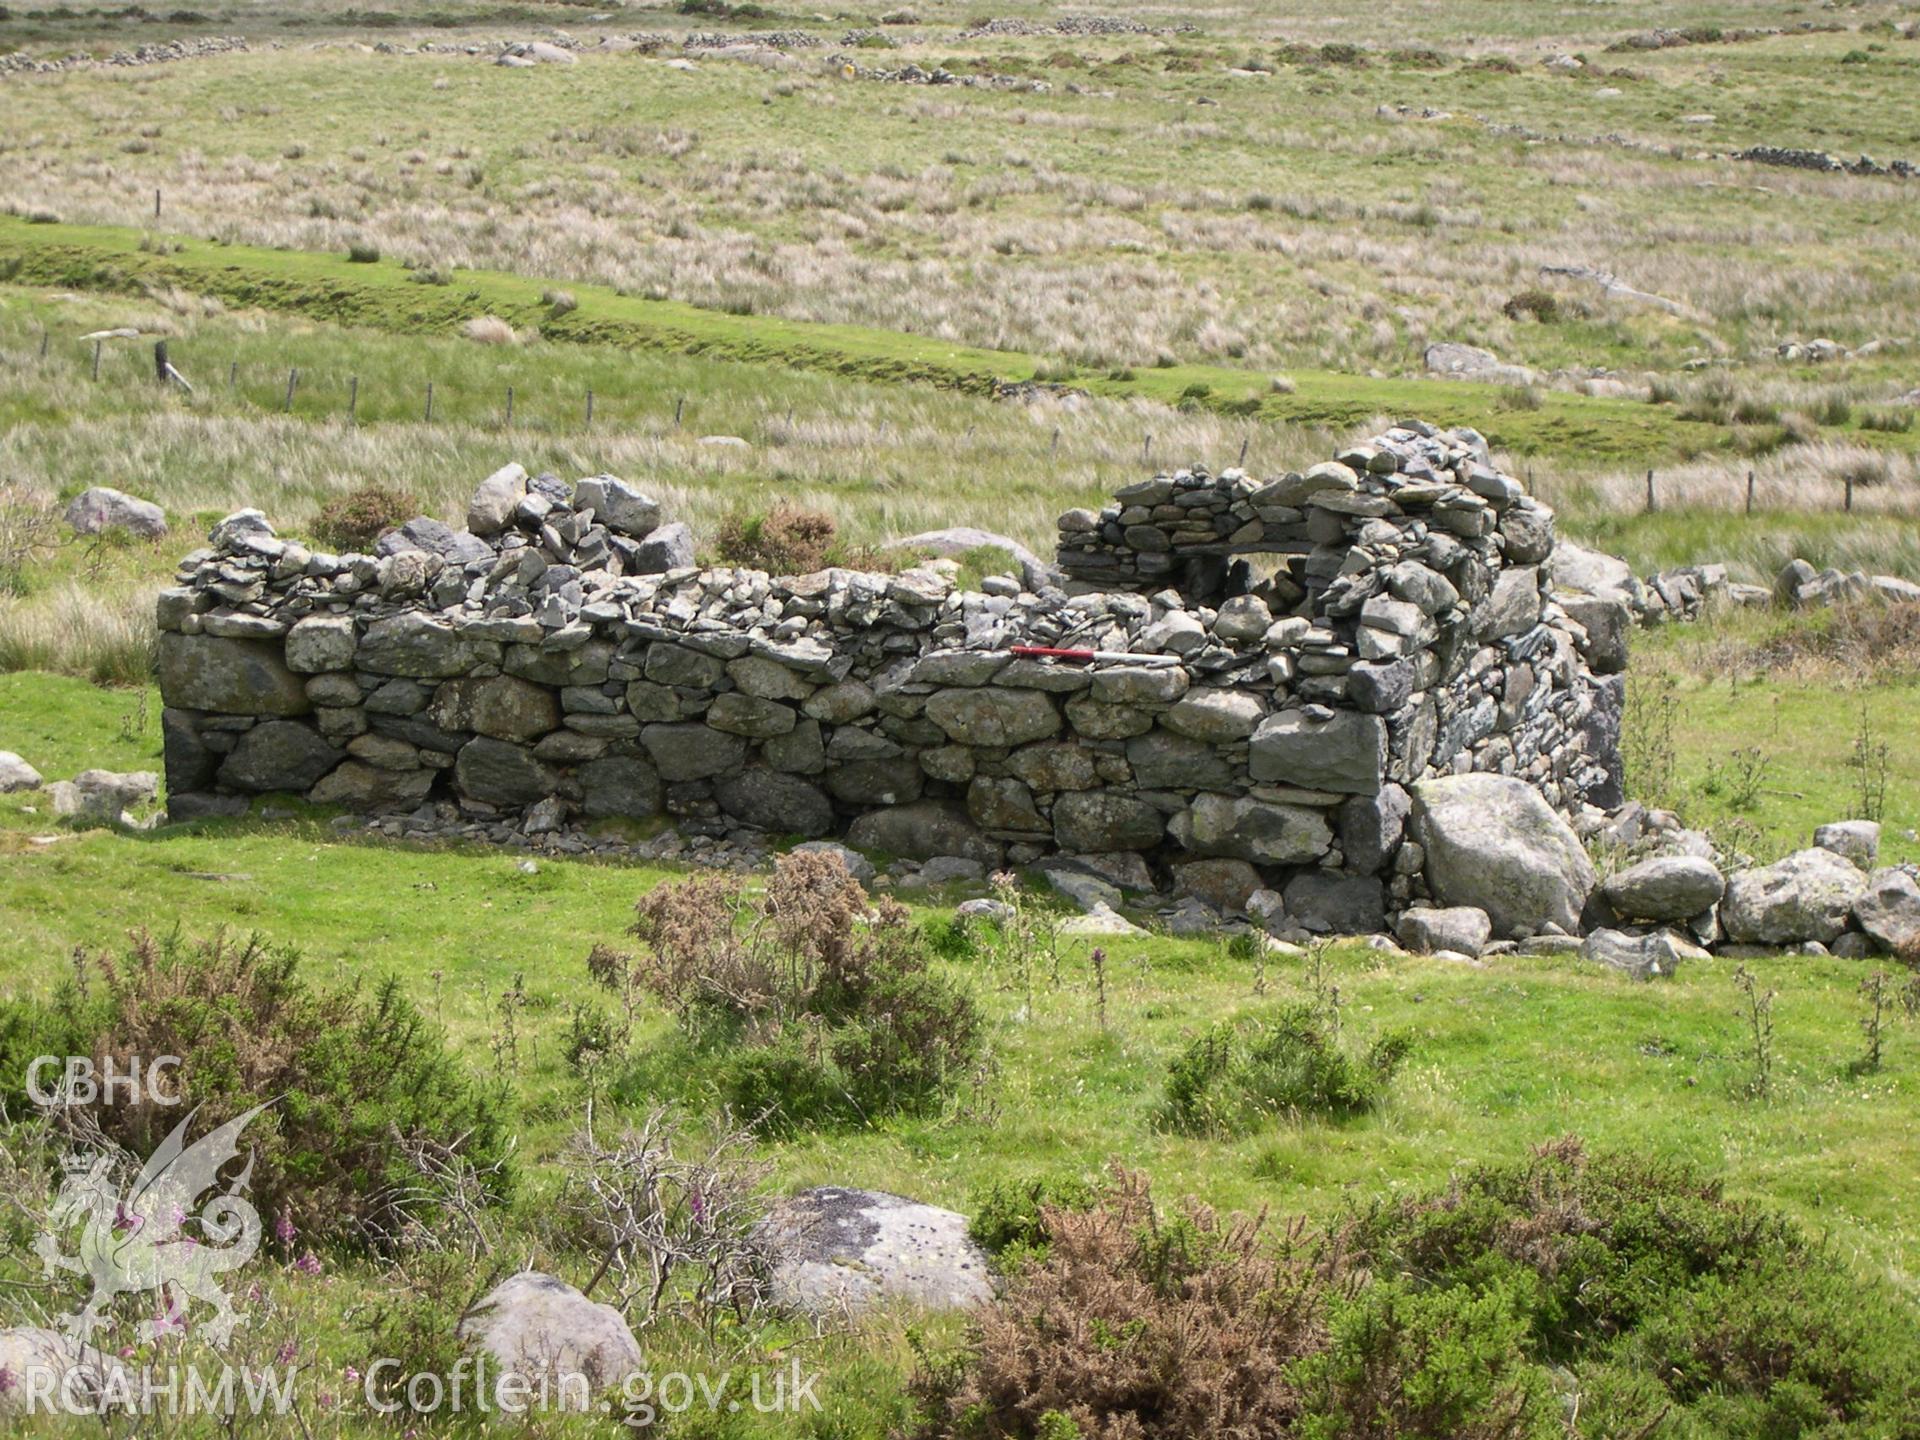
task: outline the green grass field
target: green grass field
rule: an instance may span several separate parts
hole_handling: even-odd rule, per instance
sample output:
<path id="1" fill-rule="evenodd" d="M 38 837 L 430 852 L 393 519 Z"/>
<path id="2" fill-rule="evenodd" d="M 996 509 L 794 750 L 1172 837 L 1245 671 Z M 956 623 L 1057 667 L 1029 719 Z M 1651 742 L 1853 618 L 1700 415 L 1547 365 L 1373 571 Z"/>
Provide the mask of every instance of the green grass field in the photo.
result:
<path id="1" fill-rule="evenodd" d="M 1734 1193 L 1784 1208 L 1860 1272 L 1920 1295 L 1920 1224 L 1906 1182 L 1920 1158 L 1911 1117 L 1920 1101 L 1920 1029 L 1892 1022 L 1883 1071 L 1860 1077 L 1848 1069 L 1861 1051 L 1858 963 L 1796 957 L 1748 964 L 1777 998 L 1774 1097 L 1761 1103 L 1743 1095 L 1750 1062 L 1729 961 L 1699 962 L 1672 981 L 1640 986 L 1576 962 L 1496 958 L 1474 968 L 1348 949 L 1327 958 L 1352 1037 L 1405 1027 L 1414 1037 L 1410 1062 L 1381 1113 L 1346 1124 L 1277 1122 L 1236 1140 L 1192 1139 L 1162 1120 L 1166 1065 L 1181 1045 L 1214 1019 L 1262 1013 L 1307 993 L 1302 961 L 1274 959 L 1259 969 L 1213 942 L 1155 939 L 1108 944 L 1107 1029 L 1099 1028 L 1086 942 L 1069 942 L 1028 982 L 981 958 L 949 965 L 979 991 L 989 1016 L 993 1070 L 937 1113 L 767 1142 L 775 1187 L 837 1182 L 875 1186 L 970 1210 L 995 1180 L 1095 1175 L 1114 1157 L 1151 1173 L 1164 1197 L 1193 1194 L 1221 1207 L 1326 1217 L 1359 1198 L 1407 1193 L 1444 1181 L 1458 1166 L 1523 1157 L 1530 1146 L 1574 1132 L 1598 1148 L 1634 1147 L 1698 1162 L 1727 1177 Z M 593 998 L 583 959 L 594 942 L 619 940 L 637 896 L 669 875 L 658 868 L 541 859 L 531 875 L 502 853 L 361 843 L 314 819 L 225 821 L 141 835 L 61 834 L 26 809 L 32 796 L 0 801 L 0 874 L 10 923 L 0 941 L 0 999 L 46 993 L 68 973 L 72 947 L 115 947 L 130 929 L 255 932 L 299 946 L 316 981 L 365 984 L 396 974 L 478 1073 L 498 1072 L 499 997 L 523 976 L 513 1064 L 523 1194 L 504 1224 L 570 1278 L 579 1261 L 538 1248 L 547 1162 L 579 1123 L 587 1089 L 561 1054 L 571 1008 Z M 38 675 L 0 681 L 5 739 L 57 774 L 78 763 L 153 764 L 157 744 L 137 698 Z M 365 1359 L 347 1317 L 394 1282 L 378 1266 L 337 1255 L 320 1285 L 289 1269 L 268 1276 L 270 1337 L 296 1329 L 322 1378 Z M 899 1402 L 904 1331 L 885 1322 L 860 1343 L 841 1337 L 806 1353 L 824 1369 L 836 1435 L 881 1434 Z M 644 1019 L 629 1086 L 702 1115 L 712 1103 L 661 1016 Z M 798 1338 L 788 1326 L 767 1322 L 714 1342 L 676 1324 L 654 1333 L 648 1353 L 743 1366 L 780 1356 Z M 340 1434 L 378 1433 L 342 1416 Z"/>

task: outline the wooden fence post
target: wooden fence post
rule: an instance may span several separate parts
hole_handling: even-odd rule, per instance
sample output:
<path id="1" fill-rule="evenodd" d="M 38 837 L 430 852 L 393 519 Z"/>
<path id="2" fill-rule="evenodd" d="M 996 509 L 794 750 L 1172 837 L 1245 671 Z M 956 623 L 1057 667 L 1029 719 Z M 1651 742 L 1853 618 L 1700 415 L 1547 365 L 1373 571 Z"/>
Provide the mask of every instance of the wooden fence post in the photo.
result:
<path id="1" fill-rule="evenodd" d="M 161 189 L 157 186 L 154 193 L 154 217 L 157 221 L 161 215 Z"/>
<path id="2" fill-rule="evenodd" d="M 289 373 L 283 408 L 284 413 L 291 414 L 297 382 L 298 373 L 297 368 L 292 368 Z"/>
<path id="3" fill-rule="evenodd" d="M 1657 509 L 1657 503 L 1654 471 L 1648 470 L 1646 477 L 1646 513 L 1654 513 Z"/>
<path id="4" fill-rule="evenodd" d="M 1753 514 L 1755 499 L 1755 472 L 1749 468 L 1746 479 L 1745 512 L 1749 517 Z"/>
<path id="5" fill-rule="evenodd" d="M 93 347 L 91 378 L 97 382 L 99 373 L 102 350 L 102 341 L 96 340 Z"/>
<path id="6" fill-rule="evenodd" d="M 682 414 L 685 401 L 685 397 L 683 396 L 677 399 L 674 415 L 674 424 L 676 429 L 680 428 L 682 421 Z"/>
<path id="7" fill-rule="evenodd" d="M 1236 464 L 1237 467 L 1244 467 L 1245 460 L 1250 443 L 1250 435 L 1244 435 Z"/>
<path id="8" fill-rule="evenodd" d="M 44 361 L 48 353 L 50 338 L 50 330 L 43 325 L 41 342 L 39 348 L 39 358 Z"/>
<path id="9" fill-rule="evenodd" d="M 431 423 L 433 418 L 434 400 L 434 387 L 433 382 L 429 381 L 426 386 L 425 423 Z"/>
<path id="10" fill-rule="evenodd" d="M 1845 487 L 1844 508 L 1847 512 L 1851 512 L 1853 508 L 1854 490 L 1854 477 L 1850 474 L 1845 477 Z"/>
<path id="11" fill-rule="evenodd" d="M 358 380 L 357 375 L 350 377 L 349 412 L 349 425 L 357 425 L 357 406 Z"/>
<path id="12" fill-rule="evenodd" d="M 232 389 L 237 386 L 237 361 L 230 361 L 229 376 L 229 388 Z"/>
<path id="13" fill-rule="evenodd" d="M 154 351 L 155 377 L 157 382 L 163 385 L 168 382 L 170 367 L 167 341 L 163 339 L 155 342 Z"/>
<path id="14" fill-rule="evenodd" d="M 586 391 L 585 414 L 585 427 L 590 428 L 593 422 L 594 408 L 594 393 L 590 387 Z"/>
<path id="15" fill-rule="evenodd" d="M 1149 463 L 1150 459 L 1153 436 L 1150 431 L 1143 436 L 1143 463 Z"/>
<path id="16" fill-rule="evenodd" d="M 506 401 L 505 426 L 510 429 L 513 425 L 514 403 L 514 389 L 509 385 L 506 389 Z"/>

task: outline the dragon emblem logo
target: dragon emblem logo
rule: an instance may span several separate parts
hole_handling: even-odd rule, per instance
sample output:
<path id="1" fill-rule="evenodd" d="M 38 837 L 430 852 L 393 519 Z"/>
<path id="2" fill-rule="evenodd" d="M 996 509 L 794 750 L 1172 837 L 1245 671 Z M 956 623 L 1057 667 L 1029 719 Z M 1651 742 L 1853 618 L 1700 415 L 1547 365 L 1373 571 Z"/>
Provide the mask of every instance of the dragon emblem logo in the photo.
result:
<path id="1" fill-rule="evenodd" d="M 188 1146 L 184 1141 L 198 1107 L 173 1129 L 124 1192 L 115 1183 L 112 1155 L 68 1163 L 67 1174 L 49 1212 L 50 1230 L 41 1234 L 34 1248 L 47 1274 L 64 1271 L 89 1277 L 93 1291 L 86 1305 L 63 1324 L 67 1335 L 87 1344 L 118 1297 L 154 1291 L 163 1299 L 160 1314 L 139 1326 L 143 1342 L 183 1326 L 192 1299 L 211 1305 L 216 1313 L 200 1332 L 215 1346 L 224 1346 L 246 1317 L 237 1312 L 217 1281 L 253 1258 L 262 1237 L 259 1214 L 244 1196 L 254 1167 L 251 1149 L 239 1174 L 223 1184 L 220 1173 L 239 1157 L 241 1133 L 268 1105 L 258 1105 Z M 63 1254 L 58 1236 L 79 1222 L 82 1226 L 77 1255 Z"/>

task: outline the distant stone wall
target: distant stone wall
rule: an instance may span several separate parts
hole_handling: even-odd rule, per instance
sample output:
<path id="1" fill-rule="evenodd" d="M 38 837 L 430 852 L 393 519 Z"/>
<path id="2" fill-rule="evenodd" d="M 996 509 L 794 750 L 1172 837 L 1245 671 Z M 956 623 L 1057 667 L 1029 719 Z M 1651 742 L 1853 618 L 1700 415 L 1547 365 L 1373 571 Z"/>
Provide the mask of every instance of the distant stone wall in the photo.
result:
<path id="1" fill-rule="evenodd" d="M 491 832 L 548 835 L 610 819 L 669 820 L 696 836 L 740 827 L 848 842 L 913 859 L 955 854 L 993 865 L 1064 854 L 1137 852 L 1157 864 L 1232 860 L 1303 913 L 1331 909 L 1359 927 L 1424 895 L 1419 848 L 1403 838 L 1408 784 L 1428 774 L 1488 770 L 1526 778 L 1562 811 L 1617 798 L 1619 679 L 1592 674 L 1589 633 L 1555 601 L 1545 564 L 1554 546 L 1551 514 L 1491 467 L 1478 437 L 1409 425 L 1314 471 L 1270 483 L 1187 471 L 1131 488 L 1107 514 L 1065 516 L 1061 560 L 1079 593 L 990 581 L 986 593 L 957 591 L 937 566 L 891 575 L 832 570 L 795 578 L 692 565 L 691 538 L 650 500 L 610 476 L 566 484 L 509 466 L 480 485 L 463 531 L 424 518 L 385 536 L 373 555 L 328 555 L 278 537 L 255 511 L 229 517 L 184 564 L 158 605 L 169 807 L 175 818 L 243 810 L 252 794 L 289 791 L 365 814 L 449 805 Z M 1142 594 L 1226 516 L 1228 545 L 1293 544 L 1277 572 L 1238 595 Z M 1073 665 L 1013 656 L 1022 644 L 1165 656 L 1172 663 Z M 1147 526 L 1166 536 L 1165 550 L 1138 545 Z"/>

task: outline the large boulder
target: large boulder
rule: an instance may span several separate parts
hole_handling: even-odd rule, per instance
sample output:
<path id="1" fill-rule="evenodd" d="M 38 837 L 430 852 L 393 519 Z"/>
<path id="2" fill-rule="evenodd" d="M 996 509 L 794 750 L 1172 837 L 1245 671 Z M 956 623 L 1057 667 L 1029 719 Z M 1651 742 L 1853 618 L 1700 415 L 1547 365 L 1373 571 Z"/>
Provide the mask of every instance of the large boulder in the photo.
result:
<path id="1" fill-rule="evenodd" d="M 1895 867 L 1888 867 L 1871 872 L 1865 890 L 1854 900 L 1853 917 L 1860 928 L 1883 948 L 1910 961 L 1920 957 L 1920 886 L 1909 871 Z"/>
<path id="2" fill-rule="evenodd" d="M 770 832 L 816 838 L 827 834 L 833 826 L 834 815 L 831 802 L 819 788 L 796 775 L 754 766 L 720 778 L 716 783 L 715 794 L 722 809 L 736 819 Z"/>
<path id="3" fill-rule="evenodd" d="M 1471 906 L 1487 912 L 1497 937 L 1514 938 L 1535 934 L 1551 924 L 1570 934 L 1578 930 L 1581 911 L 1596 882 L 1593 867 L 1573 830 L 1528 783 L 1509 777 L 1485 772 L 1421 780 L 1411 787 L 1413 831 L 1425 854 L 1425 873 L 1431 893 L 1442 906 Z"/>
<path id="4" fill-rule="evenodd" d="M 453 774 L 460 792 L 471 799 L 508 808 L 523 808 L 555 794 L 561 786 L 560 774 L 521 746 L 484 736 L 477 736 L 459 750 Z"/>
<path id="5" fill-rule="evenodd" d="M 1156 728 L 1126 741 L 1125 754 L 1135 782 L 1140 788 L 1179 790 L 1232 789 L 1239 778 L 1235 767 L 1219 745 Z"/>
<path id="6" fill-rule="evenodd" d="M 597 520 L 615 532 L 635 538 L 648 537 L 660 524 L 661 508 L 657 502 L 609 474 L 582 479 L 575 487 L 574 500 L 575 507 L 592 509 Z"/>
<path id="7" fill-rule="evenodd" d="M 628 566 L 628 573 L 642 575 L 662 574 L 692 566 L 696 561 L 696 550 L 691 528 L 682 522 L 670 522 L 658 527 L 633 549 Z"/>
<path id="8" fill-rule="evenodd" d="M 1491 922 L 1486 912 L 1474 907 L 1460 906 L 1439 908 L 1416 906 L 1403 911 L 1395 922 L 1394 931 L 1400 942 L 1415 952 L 1430 954 L 1445 951 L 1476 957 L 1485 949 L 1491 938 Z"/>
<path id="9" fill-rule="evenodd" d="M 164 512 L 158 505 L 111 488 L 95 486 L 85 490 L 70 503 L 65 512 L 66 523 L 78 535 L 89 536 L 112 532 L 124 532 L 143 539 L 160 539 L 168 533 Z"/>
<path id="10" fill-rule="evenodd" d="M 298 673 L 313 674 L 348 670 L 352 667 L 356 649 L 355 623 L 351 615 L 312 615 L 292 625 L 284 641 L 284 658 L 287 668 Z"/>
<path id="11" fill-rule="evenodd" d="M 940 691 L 926 700 L 925 715 L 955 741 L 977 746 L 1014 746 L 1057 734 L 1062 720 L 1052 700 L 1039 690 L 983 687 Z"/>
<path id="12" fill-rule="evenodd" d="M 357 668 L 380 675 L 419 678 L 438 678 L 465 675 L 484 663 L 499 663 L 502 649 L 497 642 L 473 640 L 458 635 L 451 626 L 418 611 L 408 610 L 371 623 L 360 639 L 355 658 Z"/>
<path id="13" fill-rule="evenodd" d="M 159 789 L 159 777 L 153 772 L 113 772 L 102 769 L 90 769 L 81 772 L 70 781 L 57 782 L 48 788 L 54 816 L 71 819 L 80 824 L 114 824 L 126 821 L 129 808 L 156 800 Z"/>
<path id="14" fill-rule="evenodd" d="M 228 788 L 260 792 L 274 791 L 305 792 L 346 757 L 308 724 L 290 720 L 271 720 L 255 726 L 244 734 L 218 770 L 219 781 Z"/>
<path id="15" fill-rule="evenodd" d="M 1369 872 L 1380 870 L 1398 849 L 1411 803 L 1408 794 L 1399 784 L 1386 783 L 1374 794 L 1352 796 L 1334 811 L 1341 848 L 1348 866 L 1356 871 Z"/>
<path id="16" fill-rule="evenodd" d="M 1264 717 L 1266 707 L 1258 697 L 1248 692 L 1223 689 L 1193 690 L 1168 710 L 1160 722 L 1177 734 L 1205 742 L 1228 742 L 1247 739 Z"/>
<path id="17" fill-rule="evenodd" d="M 1282 892 L 1285 917 L 1309 931 L 1342 935 L 1369 935 L 1385 929 L 1385 895 L 1381 880 L 1375 875 L 1357 875 L 1314 869 L 1300 872 L 1287 882 Z"/>
<path id="18" fill-rule="evenodd" d="M 705 715 L 705 723 L 718 730 L 755 739 L 768 739 L 793 731 L 800 716 L 793 707 L 776 700 L 749 695 L 736 690 L 717 695 Z"/>
<path id="19" fill-rule="evenodd" d="M 1626 561 L 1561 538 L 1555 546 L 1548 564 L 1551 581 L 1564 590 L 1630 602 L 1639 584 Z"/>
<path id="20" fill-rule="evenodd" d="M 307 797 L 313 804 L 338 806 L 352 813 L 367 814 L 411 808 L 419 804 L 430 792 L 437 772 L 428 769 L 402 770 L 380 767 L 350 758 L 330 772 L 313 787 Z"/>
<path id="21" fill-rule="evenodd" d="M 1696 916 L 1720 902 L 1726 884 L 1723 875 L 1709 859 L 1686 855 L 1662 855 L 1643 860 L 1609 877 L 1600 887 L 1608 903 L 1621 919 L 1657 922 L 1677 921 Z"/>
<path id="22" fill-rule="evenodd" d="M 1867 820 L 1847 820 L 1820 825 L 1815 830 L 1813 840 L 1816 847 L 1833 851 L 1849 860 L 1863 871 L 1871 871 L 1877 863 L 1881 830 L 1879 823 Z"/>
<path id="23" fill-rule="evenodd" d="M 1620 971 L 1637 981 L 1646 981 L 1662 976 L 1673 976 L 1685 955 L 1673 937 L 1662 930 L 1639 936 L 1613 929 L 1600 929 L 1589 934 L 1581 944 L 1579 952 L 1582 959 Z"/>
<path id="24" fill-rule="evenodd" d="M 592 1395 L 621 1386 L 629 1376 L 644 1370 L 644 1355 L 619 1310 L 593 1301 L 572 1286 L 544 1272 L 524 1271 L 501 1282 L 464 1315 L 458 1326 L 458 1338 L 493 1361 L 497 1400 L 508 1377 L 538 1388 L 544 1381 L 561 1408 L 587 1409 Z"/>
<path id="25" fill-rule="evenodd" d="M 1537 567 L 1508 567 L 1499 573 L 1483 613 L 1476 616 L 1479 636 L 1488 640 L 1517 635 L 1532 627 L 1539 619 L 1542 607 Z"/>
<path id="26" fill-rule="evenodd" d="M 41 774 L 17 754 L 9 751 L 0 751 L 0 794 L 39 789 L 44 782 Z"/>
<path id="27" fill-rule="evenodd" d="M 448 732 L 469 732 L 507 741 L 531 741 L 559 727 L 561 721 L 560 708 L 551 690 L 511 676 L 498 675 L 480 679 L 461 678 L 447 681 L 438 687 L 427 713 L 433 724 Z"/>
<path id="28" fill-rule="evenodd" d="M 995 1292 L 990 1257 L 970 1238 L 966 1216 L 889 1193 L 828 1186 L 800 1192 L 776 1208 L 756 1233 L 767 1259 L 772 1300 L 782 1308 L 817 1317 L 837 1317 L 891 1301 L 933 1310 L 962 1309 L 989 1303 Z"/>
<path id="29" fill-rule="evenodd" d="M 641 742 L 663 779 L 672 782 L 698 780 L 737 771 L 744 762 L 746 746 L 742 738 L 696 722 L 648 725 L 642 731 Z"/>
<path id="30" fill-rule="evenodd" d="M 854 848 L 922 862 L 943 855 L 977 860 L 989 866 L 1000 863 L 1002 847 L 984 834 L 961 811 L 940 802 L 927 800 L 870 811 L 857 817 L 847 830 L 847 843 Z"/>
<path id="31" fill-rule="evenodd" d="M 1235 858 L 1259 864 L 1278 865 L 1313 863 L 1325 854 L 1333 840 L 1325 812 L 1313 807 L 1267 802 L 1249 797 L 1203 794 L 1196 797 L 1189 809 L 1175 816 L 1168 828 L 1174 839 L 1194 854 Z"/>
<path id="32" fill-rule="evenodd" d="M 1385 720 L 1377 715 L 1329 711 L 1308 707 L 1282 711 L 1261 722 L 1250 741 L 1250 770 L 1255 780 L 1330 792 L 1366 794 L 1378 791 L 1383 781 L 1387 756 L 1388 734 Z"/>
<path id="33" fill-rule="evenodd" d="M 242 715 L 299 716 L 312 710 L 303 681 L 284 664 L 280 647 L 272 642 L 164 632 L 158 638 L 157 664 L 159 684 L 165 704 L 174 708 Z"/>
<path id="34" fill-rule="evenodd" d="M 1037 591 L 1054 580 L 1054 572 L 1048 564 L 1019 542 L 1003 535 L 968 526 L 956 526 L 907 536 L 889 543 L 889 548 L 904 552 L 925 554 L 956 559 L 983 550 L 1000 550 L 1006 552 L 1017 564 L 1021 581 L 1028 589 Z"/>
<path id="35" fill-rule="evenodd" d="M 1263 887 L 1263 879 L 1250 863 L 1237 858 L 1204 858 L 1177 863 L 1172 867 L 1175 893 L 1197 897 L 1215 909 L 1228 914 L 1244 913 L 1251 896 Z"/>
<path id="36" fill-rule="evenodd" d="M 645 818 L 658 814 L 662 808 L 663 789 L 660 775 L 650 763 L 637 757 L 611 756 L 582 763 L 574 772 L 582 797 L 582 808 L 589 817 Z"/>
<path id="37" fill-rule="evenodd" d="M 1583 628 L 1586 638 L 1581 650 L 1591 669 L 1600 674 L 1616 674 L 1625 671 L 1629 652 L 1629 640 L 1633 626 L 1633 613 L 1625 600 L 1610 595 L 1567 594 L 1559 597 L 1559 602 L 1571 618 Z"/>
<path id="38" fill-rule="evenodd" d="M 905 754 L 894 757 L 835 762 L 822 777 L 836 800 L 850 807 L 901 805 L 918 799 L 924 790 L 926 774 L 917 760 Z"/>
<path id="39" fill-rule="evenodd" d="M 1852 907 L 1867 889 L 1867 876 L 1850 861 L 1833 851 L 1816 847 L 1793 854 L 1773 864 L 1738 873 L 1729 878 L 1720 917 L 1728 938 L 1739 943 L 1789 945 L 1810 941 L 1830 943 L 1846 929 Z"/>
<path id="40" fill-rule="evenodd" d="M 1067 853 L 1092 853 L 1155 848 L 1165 835 L 1166 819 L 1159 810 L 1145 801 L 1123 793 L 1104 790 L 1090 790 L 1063 794 L 1055 801 L 1052 813 L 1054 840 Z"/>
<path id="41" fill-rule="evenodd" d="M 485 537 L 497 535 L 510 524 L 515 510 L 527 493 L 527 473 L 518 463 L 509 463 L 482 481 L 473 494 L 467 513 L 467 528 L 475 535 Z"/>

